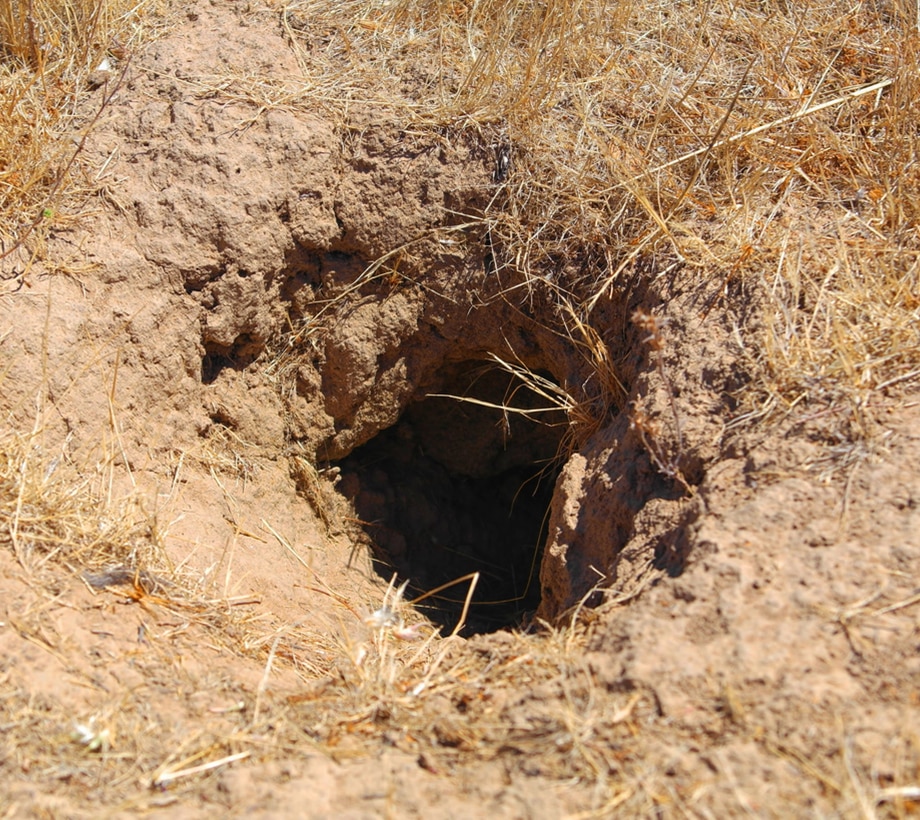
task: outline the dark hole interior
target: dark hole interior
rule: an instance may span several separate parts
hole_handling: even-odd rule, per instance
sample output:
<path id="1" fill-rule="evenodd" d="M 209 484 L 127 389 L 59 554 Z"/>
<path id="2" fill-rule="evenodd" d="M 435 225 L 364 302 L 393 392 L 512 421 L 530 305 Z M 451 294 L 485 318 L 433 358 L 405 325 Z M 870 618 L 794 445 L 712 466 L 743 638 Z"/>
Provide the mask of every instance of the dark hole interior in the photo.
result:
<path id="1" fill-rule="evenodd" d="M 564 412 L 550 408 L 549 401 L 529 388 L 516 376 L 487 363 L 466 361 L 443 366 L 433 386 L 409 406 L 397 423 L 341 461 L 340 490 L 353 501 L 356 512 L 373 544 L 377 571 L 388 580 L 394 572 L 408 580 L 412 598 L 473 572 L 481 573 L 464 630 L 467 634 L 492 631 L 515 624 L 539 604 L 538 573 L 546 534 L 547 514 L 560 466 L 557 459 L 566 423 Z M 458 622 L 470 582 L 462 582 L 419 603 L 433 621 L 450 631 Z M 540 410 L 530 416 L 514 412 Z M 438 392 L 467 400 L 437 396 Z"/>
<path id="2" fill-rule="evenodd" d="M 247 334 L 240 334 L 231 346 L 220 345 L 209 341 L 204 344 L 205 354 L 202 359 L 201 378 L 203 384 L 213 384 L 225 368 L 240 370 L 252 363 L 263 350 L 264 345 L 253 339 Z"/>

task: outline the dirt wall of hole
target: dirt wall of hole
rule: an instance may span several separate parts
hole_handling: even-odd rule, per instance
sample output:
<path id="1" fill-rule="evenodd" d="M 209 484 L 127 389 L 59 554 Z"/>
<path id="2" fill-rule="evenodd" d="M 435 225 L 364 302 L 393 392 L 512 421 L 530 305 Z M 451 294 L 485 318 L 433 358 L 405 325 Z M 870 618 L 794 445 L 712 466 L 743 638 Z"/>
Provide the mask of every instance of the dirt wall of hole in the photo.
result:
<path id="1" fill-rule="evenodd" d="M 664 474 L 661 464 L 672 461 L 692 488 L 721 452 L 723 423 L 731 409 L 731 388 L 741 381 L 722 326 L 700 320 L 701 293 L 672 284 L 667 294 L 636 285 L 618 290 L 597 311 L 593 329 L 613 363 L 624 389 L 590 430 L 560 424 L 548 438 L 558 459 L 554 464 L 545 447 L 529 449 L 539 436 L 507 428 L 507 417 L 497 411 L 476 420 L 468 404 L 429 396 L 445 392 L 464 394 L 456 379 L 465 368 L 495 368 L 494 357 L 518 364 L 564 388 L 574 400 L 590 408 L 599 375 L 579 339 L 573 339 L 552 291 L 536 284 L 526 291 L 490 272 L 474 239 L 456 257 L 430 256 L 416 279 L 368 282 L 358 298 L 344 300 L 322 324 L 309 353 L 313 383 L 294 400 L 320 402 L 330 424 L 316 446 L 317 456 L 355 474 L 357 460 L 401 462 L 396 468 L 372 468 L 343 486 L 376 547 L 383 569 L 412 577 L 421 592 L 473 570 L 503 574 L 502 583 L 483 583 L 482 601 L 516 601 L 503 611 L 555 619 L 588 595 L 588 603 L 600 601 L 604 589 L 623 589 L 652 566 L 678 574 L 683 568 L 688 531 L 703 507 L 684 483 Z M 498 475 L 498 469 L 485 467 L 497 455 L 533 472 L 506 475 L 519 486 L 507 498 L 508 517 L 524 506 L 517 494 L 545 466 L 540 504 L 533 504 L 528 523 L 518 523 L 525 541 L 516 541 L 494 510 L 480 515 L 481 537 L 470 536 L 481 500 L 462 482 L 480 472 Z M 638 306 L 667 313 L 662 369 L 630 316 Z M 499 405 L 515 388 L 507 382 L 500 392 L 475 397 Z M 426 403 L 441 402 L 439 410 L 418 418 Z M 641 435 L 635 421 L 638 406 L 647 420 Z M 531 577 L 527 557 L 537 555 L 538 573 Z M 498 482 L 484 492 L 499 497 L 503 491 Z M 477 615 L 486 625 L 492 614 L 480 610 Z M 457 553 L 474 556 L 467 562 L 455 560 Z M 424 451 L 425 461 L 414 459 L 414 451 Z M 452 498 L 438 504 L 438 493 Z"/>
<path id="2" fill-rule="evenodd" d="M 318 459 L 352 467 L 357 459 L 405 460 L 393 473 L 366 473 L 344 488 L 377 548 L 383 569 L 413 577 L 419 592 L 471 571 L 504 575 L 502 581 L 480 589 L 483 601 L 515 600 L 514 617 L 535 607 L 537 616 L 553 620 L 584 600 L 599 602 L 605 589 L 623 589 L 653 566 L 679 575 L 687 556 L 688 531 L 702 510 L 702 502 L 689 497 L 722 450 L 723 423 L 733 408 L 731 393 L 744 379 L 720 320 L 702 321 L 701 308 L 709 297 L 678 277 L 657 292 L 637 279 L 616 290 L 596 311 L 593 328 L 623 387 L 589 432 L 561 421 L 550 437 L 556 461 L 540 448 L 528 449 L 539 436 L 507 429 L 507 413 L 472 421 L 470 406 L 430 395 L 460 391 L 455 376 L 473 364 L 486 370 L 498 358 L 546 377 L 587 408 L 600 390 L 598 373 L 581 339 L 574 338 L 552 290 L 491 273 L 481 238 L 473 235 L 456 251 L 446 255 L 434 243 L 420 249 L 416 269 L 367 283 L 324 316 L 303 354 L 310 366 L 298 371 L 298 392 L 290 405 L 314 403 L 306 418 L 325 417 L 324 435 L 312 440 Z M 472 490 L 465 510 L 457 499 L 467 497 L 465 478 L 477 474 L 496 453 L 532 472 L 506 475 L 519 486 L 509 495 L 508 516 L 525 506 L 516 494 L 546 468 L 527 523 L 519 523 L 524 540 L 518 542 L 493 512 L 482 513 L 480 538 L 469 536 L 480 503 Z M 639 306 L 666 316 L 662 368 L 631 315 Z M 663 474 L 662 462 L 677 465 L 685 482 Z M 426 402 L 442 402 L 438 411 L 418 418 Z M 430 470 L 445 470 L 461 483 L 447 484 Z M 634 423 L 638 407 L 647 420 L 641 432 Z M 528 556 L 536 555 L 537 576 L 529 575 Z M 440 491 L 453 499 L 440 506 L 432 500 Z M 500 497 L 503 491 L 497 482 L 484 492 Z M 476 554 L 469 562 L 453 560 L 456 553 Z M 423 451 L 427 462 L 413 460 L 413 450 Z M 499 405 L 504 400 L 493 393 L 488 402 Z M 515 388 L 505 383 L 505 397 Z M 478 613 L 486 625 L 491 615 Z"/>
<path id="3" fill-rule="evenodd" d="M 458 259 L 438 259 L 423 275 L 424 287 L 408 282 L 369 283 L 361 302 L 344 301 L 316 338 L 310 370 L 313 380 L 291 403 L 317 401 L 330 422 L 315 449 L 320 460 L 340 464 L 348 480 L 340 488 L 355 504 L 357 517 L 366 523 L 382 567 L 411 577 L 419 593 L 476 570 L 482 575 L 478 599 L 496 608 L 475 611 L 482 623 L 496 622 L 491 612 L 520 613 L 550 600 L 546 615 L 557 610 L 572 596 L 561 587 L 579 587 L 562 579 L 578 561 L 571 557 L 538 575 L 556 481 L 567 454 L 570 432 L 564 412 L 554 412 L 536 420 L 495 409 L 494 405 L 516 405 L 527 393 L 542 410 L 553 405 L 545 398 L 537 398 L 496 363 L 495 356 L 577 394 L 594 376 L 573 342 L 559 333 L 552 303 L 543 293 L 524 305 L 508 299 L 499 280 L 490 281 L 481 247 L 471 253 Z M 431 397 L 445 393 L 494 406 L 488 408 L 456 399 Z"/>

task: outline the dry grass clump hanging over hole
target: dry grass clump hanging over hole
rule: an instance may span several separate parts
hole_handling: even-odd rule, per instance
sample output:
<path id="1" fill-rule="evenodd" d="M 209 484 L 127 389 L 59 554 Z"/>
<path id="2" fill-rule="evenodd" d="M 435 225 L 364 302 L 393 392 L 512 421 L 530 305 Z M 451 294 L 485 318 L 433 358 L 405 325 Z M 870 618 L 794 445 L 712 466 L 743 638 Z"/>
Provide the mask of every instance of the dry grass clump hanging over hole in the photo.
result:
<path id="1" fill-rule="evenodd" d="M 82 171 L 75 159 L 87 128 L 94 123 L 92 106 L 86 107 L 84 97 L 100 84 L 116 85 L 119 66 L 124 64 L 136 42 L 151 37 L 148 15 L 156 0 L 11 0 L 0 5 L 0 204 L 0 255 L 8 254 L 17 243 L 31 237 L 31 255 L 39 249 L 41 232 L 33 229 L 63 223 L 75 215 L 61 206 L 65 193 L 77 197 L 95 190 L 99 182 L 90 171 Z"/>
<path id="2" fill-rule="evenodd" d="M 920 377 L 918 305 L 918 138 L 913 110 L 919 92 L 917 8 L 897 1 L 886 8 L 829 1 L 805 5 L 715 2 L 706 4 L 562 2 L 545 3 L 379 0 L 335 4 L 298 0 L 283 7 L 282 22 L 296 47 L 315 98 L 331 106 L 377 105 L 412 127 L 474 129 L 496 152 L 496 193 L 484 216 L 502 264 L 534 280 L 549 281 L 584 319 L 629 274 L 691 267 L 718 282 L 722 299 L 741 288 L 766 295 L 769 320 L 749 353 L 757 387 L 748 391 L 747 409 L 761 413 L 809 398 L 860 396 Z"/>

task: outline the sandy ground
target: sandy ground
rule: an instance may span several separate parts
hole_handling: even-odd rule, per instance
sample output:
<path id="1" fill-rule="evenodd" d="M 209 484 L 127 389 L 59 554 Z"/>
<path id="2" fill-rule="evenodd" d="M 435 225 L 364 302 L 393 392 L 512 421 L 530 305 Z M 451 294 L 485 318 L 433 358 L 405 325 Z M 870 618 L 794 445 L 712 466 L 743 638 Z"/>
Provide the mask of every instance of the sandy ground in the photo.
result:
<path id="1" fill-rule="evenodd" d="M 87 160 L 106 163 L 104 189 L 75 228 L 51 234 L 42 264 L 6 258 L 0 306 L 3 411 L 8 430 L 31 435 L 20 462 L 6 465 L 18 533 L 0 553 L 0 815 L 7 817 L 187 816 L 432 817 L 907 817 L 920 811 L 920 394 L 890 391 L 860 408 L 810 407 L 764 425 L 726 427 L 743 357 L 732 328 L 757 319 L 745 293 L 710 314 L 699 274 L 614 296 L 598 313 L 597 332 L 615 351 L 630 397 L 641 395 L 666 428 L 649 452 L 624 412 L 613 411 L 555 474 L 540 577 L 514 628 L 470 615 L 481 634 L 431 638 L 424 611 L 451 631 L 459 609 L 393 609 L 405 622 L 383 624 L 368 617 L 385 603 L 387 571 L 373 571 L 371 541 L 400 574 L 417 572 L 408 597 L 460 572 L 440 546 L 450 533 L 464 532 L 499 579 L 489 595 L 507 595 L 504 546 L 515 535 L 477 505 L 505 490 L 491 483 L 462 510 L 438 498 L 464 495 L 467 479 L 525 467 L 557 449 L 559 438 L 508 426 L 516 450 L 474 413 L 425 412 L 419 395 L 456 388 L 465 363 L 500 354 L 566 383 L 589 367 L 552 332 L 552 306 L 502 299 L 479 237 L 455 248 L 433 238 L 415 247 L 401 277 L 362 278 L 374 259 L 488 200 L 494 158 L 469 140 L 408 135 L 369 114 L 350 134 L 319 110 L 261 109 L 220 84 L 240 68 L 295 76 L 297 64 L 274 14 L 199 2 L 173 31 L 137 56 L 87 147 Z M 37 499 L 91 493 L 103 512 L 127 496 L 132 524 L 101 554 L 87 536 L 75 551 L 33 537 L 54 510 L 16 502 L 16 478 L 37 471 Z M 628 320 L 637 306 L 669 315 L 666 380 Z M 383 454 L 399 463 L 390 473 L 342 460 L 389 428 Z M 679 442 L 688 488 L 664 477 L 658 464 Z M 358 524 L 401 505 L 402 524 L 367 529 Z M 506 559 L 526 575 L 532 543 L 525 539 Z M 668 427 L 671 394 L 678 396 L 681 436 Z M 839 437 L 852 416 L 864 434 Z M 92 522 L 92 503 L 74 515 Z"/>

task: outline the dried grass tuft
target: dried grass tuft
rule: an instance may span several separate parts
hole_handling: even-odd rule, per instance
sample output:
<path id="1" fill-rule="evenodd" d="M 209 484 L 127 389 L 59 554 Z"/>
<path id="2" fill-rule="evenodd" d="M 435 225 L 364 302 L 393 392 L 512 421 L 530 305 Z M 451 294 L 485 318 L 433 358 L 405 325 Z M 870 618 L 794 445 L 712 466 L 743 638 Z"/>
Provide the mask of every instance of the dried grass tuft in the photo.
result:
<path id="1" fill-rule="evenodd" d="M 27 434 L 5 431 L 0 434 L 0 543 L 10 546 L 22 567 L 33 569 L 52 561 L 76 568 L 118 566 L 142 569 L 162 562 L 162 535 L 155 518 L 144 509 L 136 495 L 119 496 L 114 492 L 114 460 L 106 458 L 89 467 L 72 463 L 65 447 L 52 456 L 44 451 L 40 429 Z"/>
<path id="2" fill-rule="evenodd" d="M 347 601 L 340 601 L 347 620 L 339 626 L 337 662 L 326 675 L 288 698 L 287 720 L 302 728 L 335 759 L 363 755 L 377 747 L 381 736 L 398 749 L 418 755 L 421 766 L 436 773 L 447 773 L 459 762 L 503 760 L 514 769 L 528 759 L 537 760 L 544 775 L 561 779 L 578 778 L 595 785 L 599 804 L 616 790 L 611 741 L 616 737 L 629 737 L 643 714 L 652 711 L 652 703 L 642 704 L 643 695 L 624 695 L 619 709 L 609 710 L 609 703 L 598 697 L 595 680 L 582 655 L 587 630 L 580 623 L 535 634 L 506 633 L 490 640 L 472 643 L 452 637 L 439 638 L 402 599 L 403 587 L 390 583 L 380 609 L 361 614 Z"/>
<path id="3" fill-rule="evenodd" d="M 11 0 L 0 5 L 0 206 L 0 259 L 23 247 L 27 261 L 40 255 L 49 226 L 63 226 L 79 217 L 80 203 L 99 186 L 99 179 L 77 162 L 85 135 L 95 122 L 100 107 L 87 104 L 88 96 L 101 86 L 110 91 L 117 83 L 118 69 L 128 61 L 135 44 L 150 38 L 155 21 L 152 14 L 159 0 Z M 107 91 L 101 90 L 100 105 Z"/>

